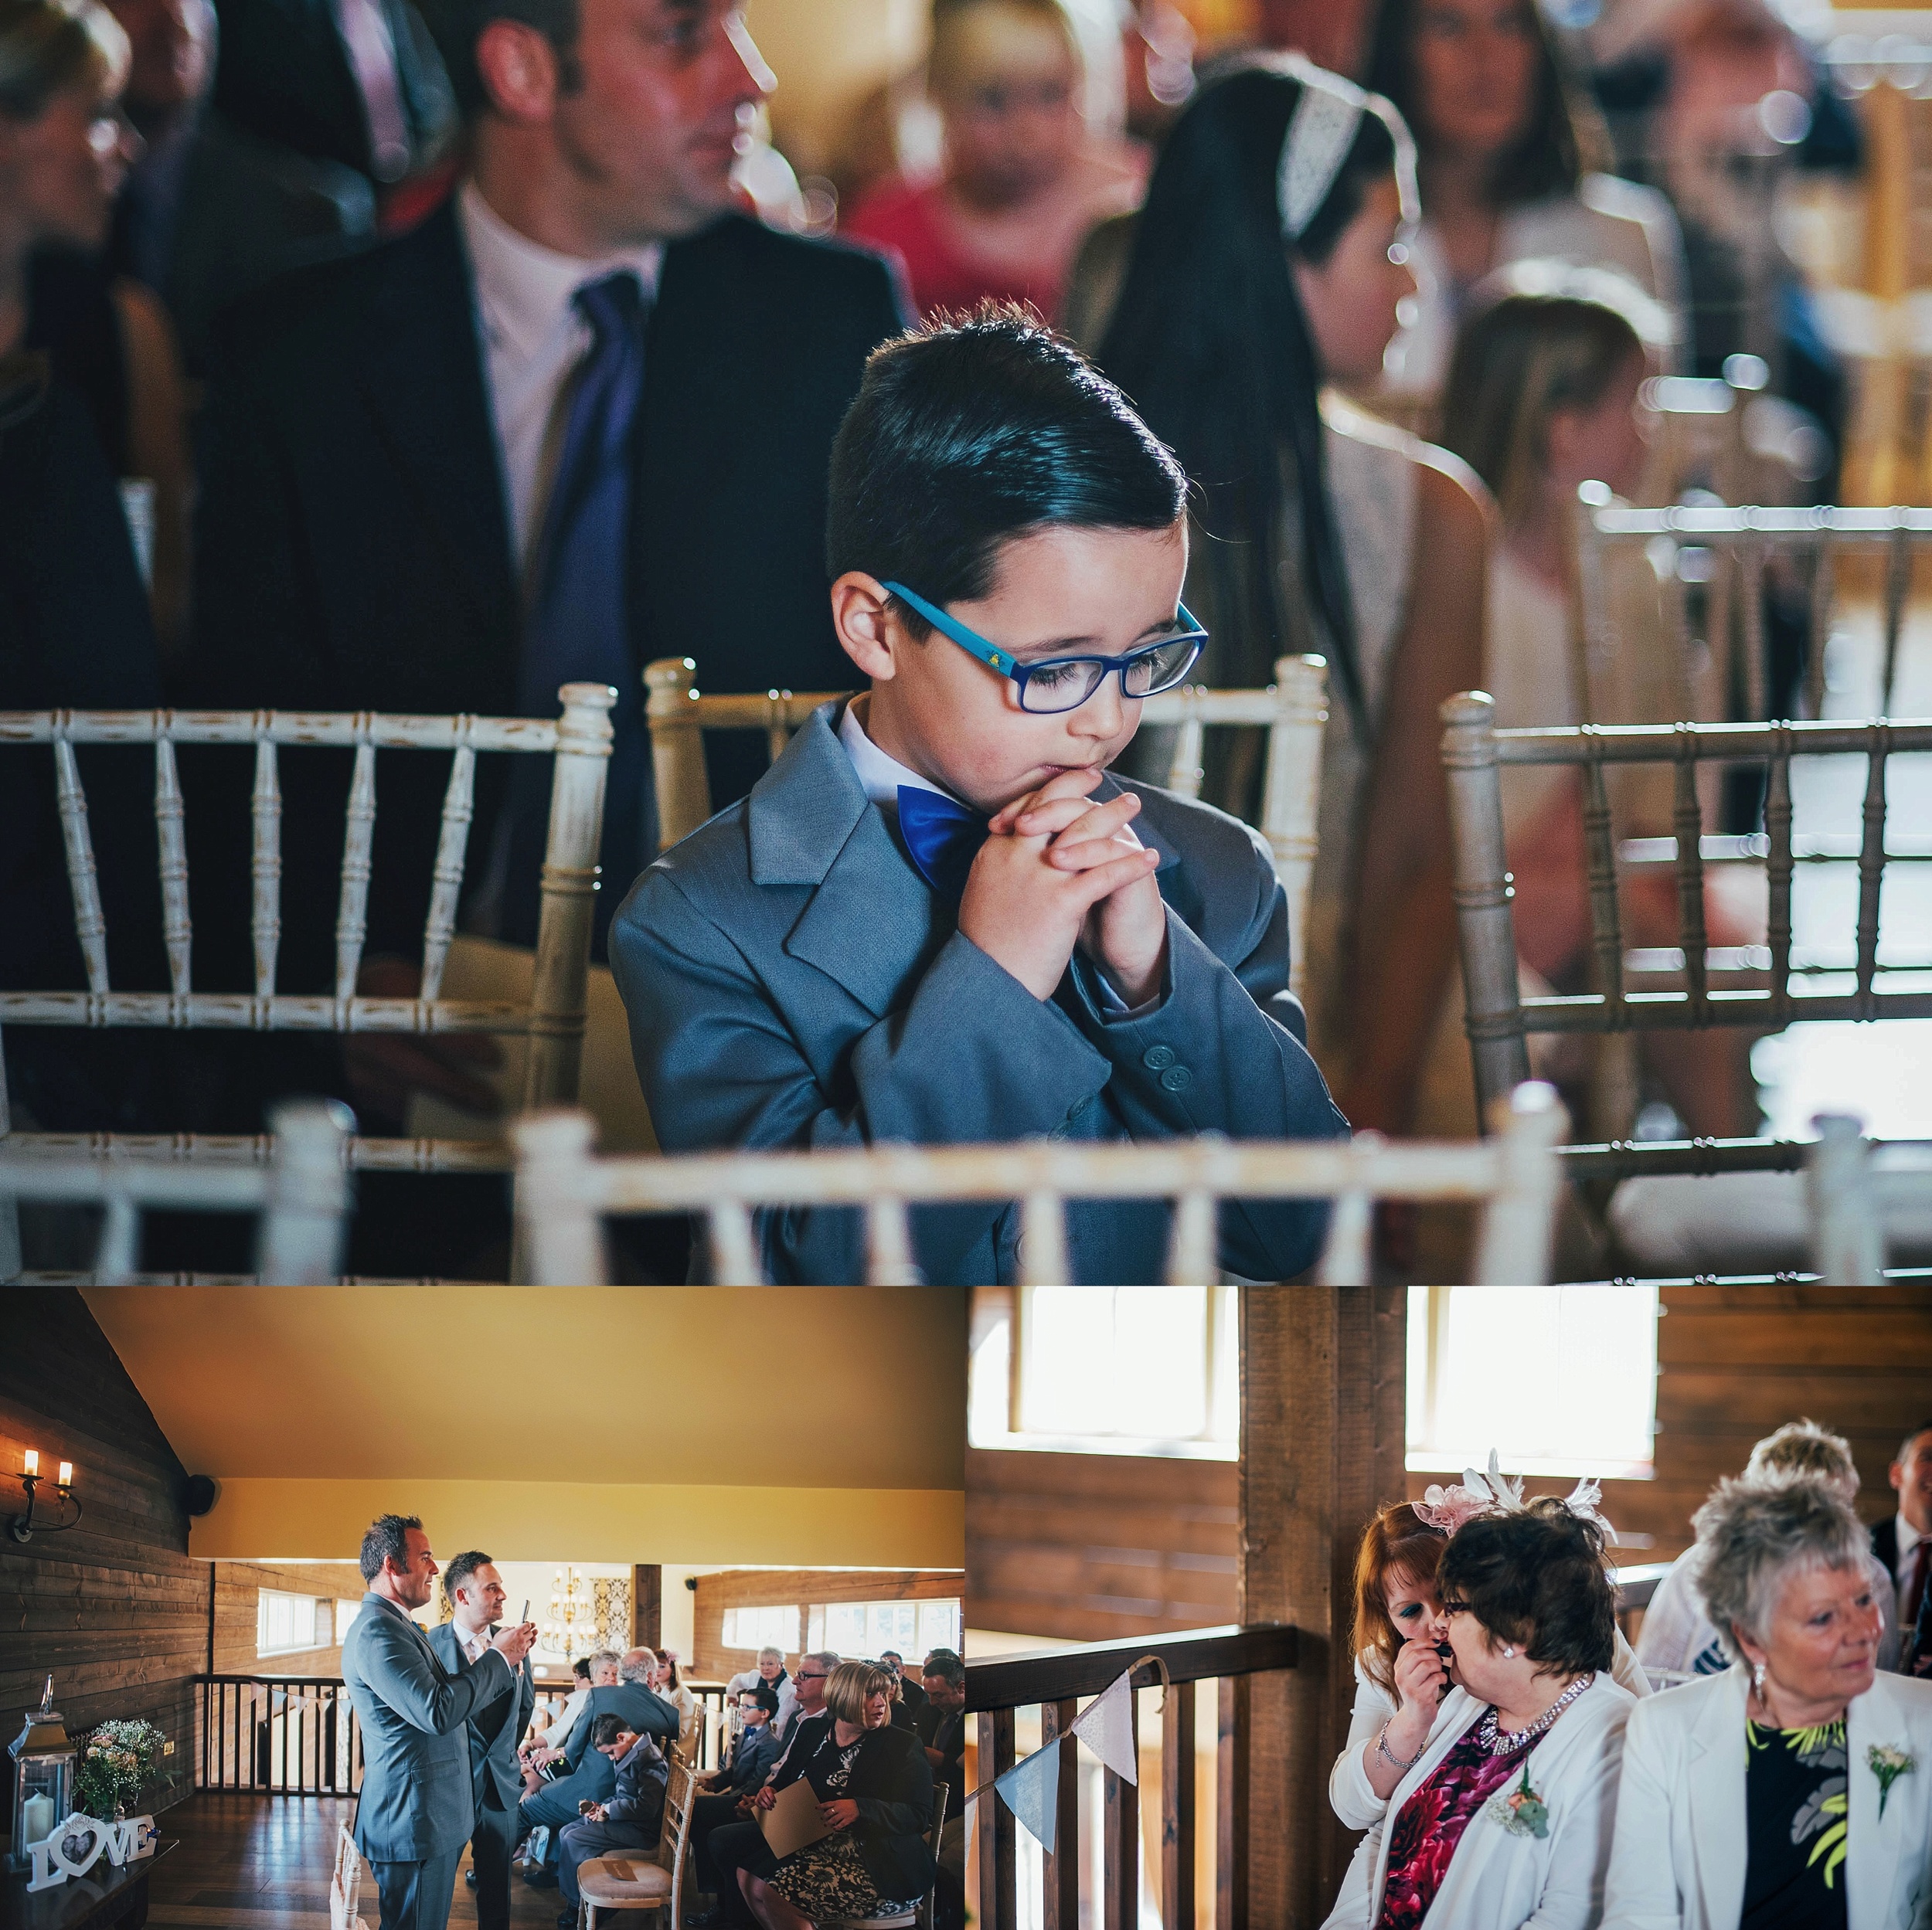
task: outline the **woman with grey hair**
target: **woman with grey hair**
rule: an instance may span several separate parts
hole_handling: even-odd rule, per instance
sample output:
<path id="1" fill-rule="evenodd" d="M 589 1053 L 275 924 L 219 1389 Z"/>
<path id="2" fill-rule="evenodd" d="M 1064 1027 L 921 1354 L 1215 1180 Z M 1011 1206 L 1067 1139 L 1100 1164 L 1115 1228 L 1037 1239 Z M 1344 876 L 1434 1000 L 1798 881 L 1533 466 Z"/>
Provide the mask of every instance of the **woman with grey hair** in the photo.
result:
<path id="1" fill-rule="evenodd" d="M 1661 1687 L 1687 1676 L 1722 1673 L 1732 1660 L 1699 1595 L 1697 1577 L 1699 1551 L 1695 1545 L 1679 1558 L 1662 1578 L 1645 1611 L 1636 1644 L 1636 1659 Z M 1837 1487 L 1849 1502 L 1855 1500 L 1861 1481 L 1850 1447 L 1845 1438 L 1808 1419 L 1785 1423 L 1754 1445 L 1741 1478 L 1748 1482 L 1777 1483 L 1798 1480 L 1821 1481 Z M 1883 1620 L 1876 1664 L 1882 1671 L 1897 1667 L 1900 1644 L 1896 1591 L 1888 1585 L 1889 1572 L 1875 1555 L 1872 1557 L 1873 1584 Z"/>
<path id="2" fill-rule="evenodd" d="M 1840 1488 L 1825 1482 L 1724 1480 L 1696 1516 L 1699 1589 L 1733 1663 L 1727 1670 L 1637 1704 L 1628 1720 L 1602 1930 L 1920 1930 L 1932 1920 L 1932 1684 L 1876 1672 L 1879 1622 L 1866 1531 Z"/>

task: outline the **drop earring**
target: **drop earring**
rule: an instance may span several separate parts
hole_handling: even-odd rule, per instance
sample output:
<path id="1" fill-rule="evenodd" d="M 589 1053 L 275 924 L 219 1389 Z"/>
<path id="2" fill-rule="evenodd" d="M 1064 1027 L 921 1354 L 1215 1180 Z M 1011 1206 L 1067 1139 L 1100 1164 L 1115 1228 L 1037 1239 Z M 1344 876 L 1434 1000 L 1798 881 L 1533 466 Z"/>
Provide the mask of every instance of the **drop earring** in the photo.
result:
<path id="1" fill-rule="evenodd" d="M 1516 1654 L 1513 1645 L 1506 1645 L 1502 1653 L 1505 1660 L 1513 1659 Z"/>
<path id="2" fill-rule="evenodd" d="M 1752 1677 L 1754 1690 L 1762 1702 L 1767 1672 L 1766 1664 L 1761 1660 L 1753 1665 Z"/>

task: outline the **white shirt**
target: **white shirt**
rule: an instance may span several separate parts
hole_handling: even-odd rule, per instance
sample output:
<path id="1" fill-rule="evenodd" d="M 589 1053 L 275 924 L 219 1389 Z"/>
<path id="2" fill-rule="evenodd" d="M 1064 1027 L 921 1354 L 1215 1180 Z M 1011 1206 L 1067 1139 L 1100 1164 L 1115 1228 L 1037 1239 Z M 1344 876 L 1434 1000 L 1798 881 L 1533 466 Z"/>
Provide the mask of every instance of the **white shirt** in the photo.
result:
<path id="1" fill-rule="evenodd" d="M 592 333 L 572 300 L 579 288 L 624 269 L 638 274 L 648 302 L 655 295 L 663 258 L 662 246 L 652 244 L 588 260 L 559 253 L 532 240 L 509 225 L 487 202 L 473 181 L 465 181 L 458 196 L 458 216 L 474 280 L 487 382 L 502 461 L 512 538 L 519 574 L 526 569 L 556 460 L 568 379 L 592 344 Z"/>
<path id="2" fill-rule="evenodd" d="M 472 1664 L 478 1663 L 492 1645 L 487 1626 L 480 1631 L 471 1633 L 457 1623 L 456 1630 L 459 1643 L 467 1660 Z"/>
<path id="3" fill-rule="evenodd" d="M 838 732 L 869 800 L 896 812 L 899 788 L 909 787 L 944 796 L 952 795 L 893 758 L 872 741 L 859 719 L 856 703 L 847 704 Z"/>

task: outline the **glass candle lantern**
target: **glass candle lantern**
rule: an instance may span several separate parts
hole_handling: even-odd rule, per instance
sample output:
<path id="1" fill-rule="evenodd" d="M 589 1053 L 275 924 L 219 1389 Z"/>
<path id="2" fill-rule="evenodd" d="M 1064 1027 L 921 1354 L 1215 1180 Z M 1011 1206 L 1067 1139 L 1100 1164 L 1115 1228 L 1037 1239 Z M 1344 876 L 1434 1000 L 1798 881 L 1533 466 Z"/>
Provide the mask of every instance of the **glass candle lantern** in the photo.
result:
<path id="1" fill-rule="evenodd" d="M 21 1734 L 8 1748 L 15 1765 L 9 1861 L 17 1868 L 28 1866 L 27 1845 L 43 1840 L 72 1813 L 77 1752 L 66 1734 L 63 1717 L 53 1706 L 51 1675 L 39 1710 L 29 1713 Z"/>

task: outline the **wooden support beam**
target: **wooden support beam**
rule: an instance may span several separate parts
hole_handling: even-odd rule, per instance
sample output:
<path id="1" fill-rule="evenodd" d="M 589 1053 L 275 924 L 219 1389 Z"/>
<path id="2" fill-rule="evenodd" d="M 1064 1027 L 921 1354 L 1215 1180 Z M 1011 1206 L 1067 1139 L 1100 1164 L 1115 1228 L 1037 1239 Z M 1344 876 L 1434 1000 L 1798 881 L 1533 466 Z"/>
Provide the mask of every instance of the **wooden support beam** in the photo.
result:
<path id="1" fill-rule="evenodd" d="M 1191 1930 L 1195 1923 L 1196 1827 L 1195 1744 L 1196 1686 L 1192 1681 L 1172 1684 L 1165 1692 L 1162 1713 L 1162 1922 Z"/>
<path id="2" fill-rule="evenodd" d="M 980 1798 L 977 1827 L 979 1859 L 979 1924 L 981 1930 L 1016 1930 L 1017 1870 L 1014 1814 L 989 1789 Z M 1015 1744 L 1014 1713 L 1009 1707 L 978 1714 L 978 1775 L 981 1786 L 988 1783 L 1015 1762 Z"/>
<path id="3" fill-rule="evenodd" d="M 634 1565 L 632 1572 L 631 1646 L 658 1649 L 662 1640 L 662 1566 L 658 1565 Z"/>
<path id="4" fill-rule="evenodd" d="M 1219 1682 L 1216 1796 L 1216 1930 L 1249 1930 L 1248 1873 L 1251 1677 L 1223 1677 Z"/>
<path id="5" fill-rule="evenodd" d="M 1333 1901 L 1352 1847 L 1326 1800 L 1328 1769 L 1345 1738 L 1353 1687 L 1350 1636 L 1352 1572 L 1361 1532 L 1376 1507 L 1403 1498 L 1406 1293 L 1402 1288 L 1250 1287 L 1243 1293 L 1241 1514 L 1238 1592 L 1243 1622 L 1290 1622 L 1301 1632 L 1299 1665 L 1292 1673 L 1255 1677 L 1250 1687 L 1251 1730 L 1274 1741 L 1250 1759 L 1248 1920 L 1275 1930 L 1315 1930 Z"/>
<path id="6" fill-rule="evenodd" d="M 1103 1775 L 1103 1930 L 1140 1930 L 1139 1789 L 1108 1769 Z M 1130 1694 L 1128 1699 L 1133 1745 L 1138 1756 L 1138 1694 Z"/>

